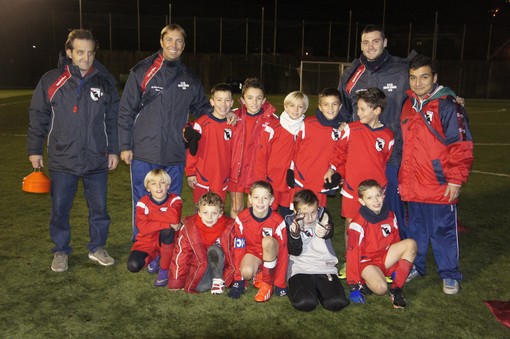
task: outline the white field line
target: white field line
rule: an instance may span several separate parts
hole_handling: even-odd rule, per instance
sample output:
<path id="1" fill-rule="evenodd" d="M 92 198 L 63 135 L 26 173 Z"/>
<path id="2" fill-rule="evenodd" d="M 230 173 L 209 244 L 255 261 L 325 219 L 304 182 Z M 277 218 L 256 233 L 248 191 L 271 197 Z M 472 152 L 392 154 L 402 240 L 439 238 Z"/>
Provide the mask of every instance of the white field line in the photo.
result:
<path id="1" fill-rule="evenodd" d="M 500 108 L 502 109 L 490 110 L 483 110 L 469 111 L 468 113 L 468 117 L 470 114 L 477 113 L 475 114 L 482 113 L 498 113 L 505 112 L 506 110 L 506 108 Z"/>
<path id="2" fill-rule="evenodd" d="M 483 174 L 488 175 L 504 177 L 510 177 L 510 174 L 498 173 L 489 172 L 474 170 L 472 170 L 471 173 Z"/>
<path id="3" fill-rule="evenodd" d="M 474 143 L 475 146 L 510 146 L 510 144 L 508 143 Z"/>
<path id="4" fill-rule="evenodd" d="M 25 101 L 21 101 L 6 103 L 0 104 L 0 107 L 5 106 L 13 105 L 23 103 L 30 102 L 30 100 L 23 100 Z"/>

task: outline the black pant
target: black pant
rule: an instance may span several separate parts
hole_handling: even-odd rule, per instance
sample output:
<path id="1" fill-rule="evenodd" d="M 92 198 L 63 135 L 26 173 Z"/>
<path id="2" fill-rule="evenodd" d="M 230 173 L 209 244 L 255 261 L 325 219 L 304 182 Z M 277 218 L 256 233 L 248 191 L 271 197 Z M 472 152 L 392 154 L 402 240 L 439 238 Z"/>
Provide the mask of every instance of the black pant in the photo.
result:
<path id="1" fill-rule="evenodd" d="M 288 282 L 289 292 L 289 298 L 292 304 L 297 310 L 304 311 L 310 311 L 314 310 L 319 302 L 320 302 L 325 309 L 332 311 L 339 311 L 349 305 L 349 301 L 346 297 L 342 284 L 336 274 L 296 274 L 290 278 Z"/>

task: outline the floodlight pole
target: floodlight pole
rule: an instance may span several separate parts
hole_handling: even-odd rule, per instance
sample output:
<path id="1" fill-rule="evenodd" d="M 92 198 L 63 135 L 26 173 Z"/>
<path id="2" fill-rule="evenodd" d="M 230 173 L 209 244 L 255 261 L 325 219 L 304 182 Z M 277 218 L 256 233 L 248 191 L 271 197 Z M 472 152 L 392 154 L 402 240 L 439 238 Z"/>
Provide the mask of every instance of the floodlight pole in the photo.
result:
<path id="1" fill-rule="evenodd" d="M 259 78 L 262 82 L 263 76 L 262 77 L 263 72 L 263 57 L 264 53 L 263 49 L 264 35 L 264 7 L 262 7 L 262 11 L 261 30 L 261 36 L 260 55 L 260 76 Z"/>
<path id="2" fill-rule="evenodd" d="M 83 1 L 79 0 L 79 9 L 80 25 L 80 29 L 84 28 L 83 27 L 82 22 L 83 22 L 82 17 L 82 2 Z"/>
<path id="3" fill-rule="evenodd" d="M 141 50 L 140 43 L 140 9 L 139 0 L 137 0 L 137 28 L 138 46 L 138 52 L 142 51 Z"/>
<path id="4" fill-rule="evenodd" d="M 273 42 L 273 55 L 276 55 L 276 48 L 277 30 L 277 0 L 275 0 L 274 20 L 274 30 L 273 37 L 274 35 Z"/>

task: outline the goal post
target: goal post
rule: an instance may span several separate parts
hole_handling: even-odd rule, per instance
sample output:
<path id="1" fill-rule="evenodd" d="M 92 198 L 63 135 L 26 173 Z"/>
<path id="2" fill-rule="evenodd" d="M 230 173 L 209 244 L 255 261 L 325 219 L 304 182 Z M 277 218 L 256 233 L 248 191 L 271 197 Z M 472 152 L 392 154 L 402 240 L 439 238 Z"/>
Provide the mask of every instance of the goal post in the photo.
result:
<path id="1" fill-rule="evenodd" d="M 309 95 L 318 95 L 324 88 L 329 87 L 337 88 L 339 84 L 340 78 L 343 73 L 352 63 L 350 62 L 337 62 L 315 61 L 302 61 L 298 70 L 300 81 L 300 91 L 301 91 Z"/>

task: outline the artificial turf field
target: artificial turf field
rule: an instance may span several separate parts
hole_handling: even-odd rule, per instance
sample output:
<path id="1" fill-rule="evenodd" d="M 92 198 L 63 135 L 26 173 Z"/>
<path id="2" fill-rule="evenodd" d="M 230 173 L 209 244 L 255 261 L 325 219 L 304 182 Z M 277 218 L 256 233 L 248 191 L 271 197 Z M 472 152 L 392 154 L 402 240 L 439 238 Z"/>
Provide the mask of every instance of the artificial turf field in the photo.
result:
<path id="1" fill-rule="evenodd" d="M 31 91 L 0 91 L 0 197 L 3 217 L 0 222 L 0 338 L 172 338 L 176 337 L 313 338 L 369 337 L 462 338 L 497 338 L 510 337 L 510 330 L 499 323 L 484 304 L 485 300 L 510 300 L 510 225 L 508 197 L 510 193 L 510 100 L 466 100 L 475 146 L 475 161 L 468 184 L 463 187 L 458 207 L 460 223 L 470 231 L 460 234 L 460 267 L 464 277 L 459 295 L 444 296 L 441 282 L 435 271 L 434 261 L 429 251 L 428 276 L 414 280 L 404 287 L 408 304 L 405 310 L 394 310 L 388 297 L 368 296 L 366 305 L 351 305 L 337 313 L 326 311 L 319 305 L 314 312 L 306 313 L 295 311 L 286 297 L 274 297 L 268 302 L 260 304 L 253 301 L 255 293 L 252 287 L 238 300 L 232 300 L 225 295 L 191 295 L 152 286 L 155 276 L 143 271 L 135 275 L 127 271 L 126 262 L 131 245 L 131 204 L 129 170 L 123 163 L 109 177 L 109 209 L 112 220 L 107 249 L 117 261 L 113 267 L 101 267 L 88 259 L 86 245 L 88 240 L 87 209 L 80 187 L 71 215 L 73 252 L 69 261 L 69 271 L 57 274 L 50 270 L 52 256 L 48 228 L 50 202 L 48 194 L 24 193 L 20 188 L 23 177 L 32 171 L 26 153 L 26 135 Z M 335 225 L 342 231 L 344 222 L 339 217 L 340 202 L 339 197 L 328 200 L 328 207 L 334 215 Z M 182 196 L 184 203 L 183 215 L 192 214 L 191 193 L 185 185 Z M 337 230 L 333 242 L 340 259 L 344 254 L 342 232 Z M 283 96 L 268 96 L 281 113 Z M 313 114 L 318 98 L 312 97 L 308 114 Z"/>

